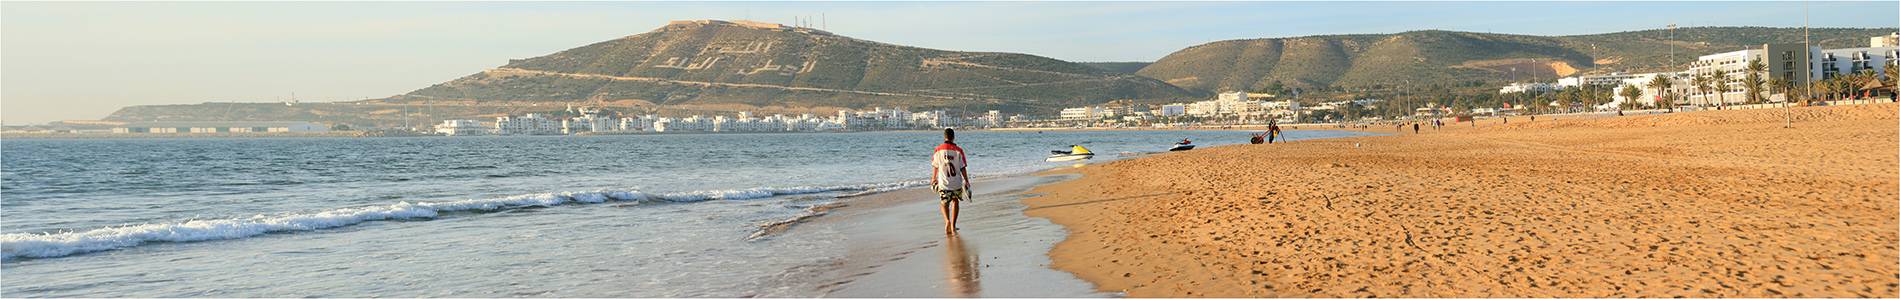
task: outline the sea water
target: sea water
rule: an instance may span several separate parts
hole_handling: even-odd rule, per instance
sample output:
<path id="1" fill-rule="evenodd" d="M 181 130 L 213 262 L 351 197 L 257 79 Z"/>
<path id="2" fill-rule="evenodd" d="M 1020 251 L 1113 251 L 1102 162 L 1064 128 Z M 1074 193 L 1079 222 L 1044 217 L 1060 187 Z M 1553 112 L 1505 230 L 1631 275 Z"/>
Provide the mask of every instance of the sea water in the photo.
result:
<path id="1" fill-rule="evenodd" d="M 855 195 L 923 186 L 930 150 L 942 140 L 938 131 L 907 132 L 496 137 L 9 140 L 0 143 L 0 290 L 0 297 L 109 297 L 458 296 L 665 297 L 688 296 L 816 296 L 813 275 L 846 254 L 839 232 L 791 230 L 761 237 L 761 226 L 814 215 L 814 207 L 848 200 Z M 1121 158 L 1121 153 L 1159 152 L 1184 137 L 1206 146 L 1246 142 L 1248 134 L 1240 131 L 962 131 L 957 142 L 968 152 L 971 171 L 979 176 L 1019 175 L 1071 163 L 1044 163 L 1047 153 L 1078 143 L 1098 153 L 1097 162 Z M 1330 131 L 1288 131 L 1290 139 L 1349 136 L 1357 133 Z"/>

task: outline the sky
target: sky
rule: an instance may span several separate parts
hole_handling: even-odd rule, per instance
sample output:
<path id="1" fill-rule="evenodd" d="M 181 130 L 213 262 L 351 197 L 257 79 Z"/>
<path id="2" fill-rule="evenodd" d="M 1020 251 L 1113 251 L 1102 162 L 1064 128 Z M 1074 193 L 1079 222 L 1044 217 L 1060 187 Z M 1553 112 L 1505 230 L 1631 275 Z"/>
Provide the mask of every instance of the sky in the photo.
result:
<path id="1" fill-rule="evenodd" d="M 22 124 L 74 119 L 99 119 L 124 106 L 232 102 L 313 101 L 345 101 L 396 95 L 505 64 L 508 59 L 527 58 L 652 30 L 674 19 L 746 19 L 791 24 L 795 18 L 810 18 L 813 26 L 860 39 L 948 50 L 1018 52 L 1072 61 L 1151 61 L 1186 47 L 1217 40 L 1355 33 L 1388 33 L 1432 29 L 1540 35 L 1590 34 L 1660 28 L 1672 22 L 1681 26 L 1801 26 L 1803 2 L 691 2 L 170 2 L 104 3 L 0 2 L 0 124 Z M 1900 2 L 1808 2 L 1814 27 L 1900 27 Z"/>

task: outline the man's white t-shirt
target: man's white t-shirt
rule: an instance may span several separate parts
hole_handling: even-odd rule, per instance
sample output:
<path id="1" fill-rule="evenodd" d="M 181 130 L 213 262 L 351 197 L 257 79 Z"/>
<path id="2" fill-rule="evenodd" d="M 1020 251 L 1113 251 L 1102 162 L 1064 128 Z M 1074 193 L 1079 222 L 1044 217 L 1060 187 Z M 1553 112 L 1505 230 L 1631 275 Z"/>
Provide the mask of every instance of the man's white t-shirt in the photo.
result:
<path id="1" fill-rule="evenodd" d="M 946 143 L 936 148 L 933 154 L 931 164 L 934 170 L 933 177 L 936 183 L 933 187 L 937 190 L 962 190 L 967 183 L 967 174 L 963 173 L 967 163 L 962 149 L 954 144 Z"/>

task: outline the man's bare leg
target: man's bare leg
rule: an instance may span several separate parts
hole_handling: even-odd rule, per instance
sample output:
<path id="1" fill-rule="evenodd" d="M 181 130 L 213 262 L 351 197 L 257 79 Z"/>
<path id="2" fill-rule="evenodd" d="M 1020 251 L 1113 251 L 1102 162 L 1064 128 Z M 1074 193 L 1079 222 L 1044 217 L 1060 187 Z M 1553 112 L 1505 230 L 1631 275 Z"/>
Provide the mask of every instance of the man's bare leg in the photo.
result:
<path id="1" fill-rule="evenodd" d="M 955 234 L 956 226 L 958 218 L 958 214 L 960 209 L 960 205 L 958 201 L 954 200 L 948 203 L 948 214 L 949 218 L 948 229 L 951 234 Z"/>
<path id="2" fill-rule="evenodd" d="M 954 231 L 953 224 L 954 226 L 953 213 L 951 209 L 953 202 L 941 202 L 940 211 L 944 217 L 946 234 L 952 234 Z"/>

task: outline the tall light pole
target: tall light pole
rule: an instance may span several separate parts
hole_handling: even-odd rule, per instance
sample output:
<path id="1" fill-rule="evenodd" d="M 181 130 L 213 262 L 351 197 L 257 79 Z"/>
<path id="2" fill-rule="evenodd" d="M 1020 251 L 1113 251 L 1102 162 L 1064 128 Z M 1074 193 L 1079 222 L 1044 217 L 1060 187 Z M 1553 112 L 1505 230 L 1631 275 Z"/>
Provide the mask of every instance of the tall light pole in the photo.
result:
<path id="1" fill-rule="evenodd" d="M 1677 26 L 1675 23 L 1671 23 L 1666 26 L 1669 32 L 1669 59 L 1665 64 L 1671 68 L 1668 69 L 1673 69 L 1673 65 L 1675 58 L 1675 50 L 1676 46 L 1674 43 L 1676 39 L 1676 35 L 1675 34 Z M 1674 104 L 1674 97 L 1676 96 L 1665 91 L 1658 90 L 1669 96 L 1664 96 L 1668 102 L 1666 104 L 1672 107 Z"/>

